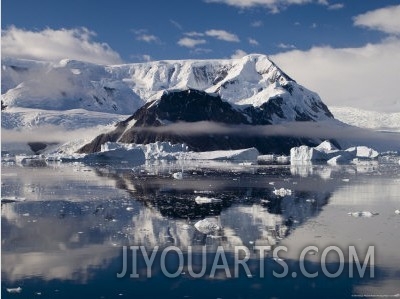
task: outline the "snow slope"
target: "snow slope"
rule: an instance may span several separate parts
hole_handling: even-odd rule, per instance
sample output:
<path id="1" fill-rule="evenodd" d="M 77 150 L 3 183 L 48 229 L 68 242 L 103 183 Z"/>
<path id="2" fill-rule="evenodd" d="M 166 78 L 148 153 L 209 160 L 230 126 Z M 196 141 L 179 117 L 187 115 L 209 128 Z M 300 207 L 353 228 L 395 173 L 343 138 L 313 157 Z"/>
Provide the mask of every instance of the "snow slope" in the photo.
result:
<path id="1" fill-rule="evenodd" d="M 160 98 L 165 90 L 181 90 L 190 88 L 218 94 L 225 100 L 232 104 L 260 106 L 273 98 L 281 97 L 283 101 L 282 109 L 284 113 L 277 121 L 293 120 L 295 110 L 299 113 L 311 114 L 316 121 L 331 117 L 315 107 L 325 106 L 316 94 L 299 85 L 279 69 L 267 56 L 258 54 L 251 54 L 240 59 L 161 61 L 110 66 L 99 65 L 71 60 L 63 60 L 57 63 L 32 61 L 8 58 L 2 59 L 2 102 L 9 107 L 18 107 L 48 110 L 68 111 L 72 109 L 81 109 L 118 114 L 131 114 L 147 102 Z"/>
<path id="2" fill-rule="evenodd" d="M 371 111 L 363 110 L 355 108 L 349 107 L 330 107 L 331 112 L 334 114 L 335 118 L 345 123 L 355 126 L 363 128 L 367 128 L 376 130 L 380 130 L 396 132 L 400 132 L 400 112 L 394 113 L 386 113 Z"/>

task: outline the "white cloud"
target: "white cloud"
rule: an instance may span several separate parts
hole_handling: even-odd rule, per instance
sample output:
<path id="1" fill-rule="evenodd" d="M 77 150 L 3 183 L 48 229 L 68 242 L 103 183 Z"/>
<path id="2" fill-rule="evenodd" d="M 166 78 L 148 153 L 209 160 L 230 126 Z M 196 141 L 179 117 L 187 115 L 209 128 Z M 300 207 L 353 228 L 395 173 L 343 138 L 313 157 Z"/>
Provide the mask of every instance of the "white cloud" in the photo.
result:
<path id="1" fill-rule="evenodd" d="M 231 55 L 231 58 L 234 59 L 239 59 L 247 55 L 248 54 L 244 51 L 240 49 L 239 49 L 237 50 L 236 50 L 234 54 Z"/>
<path id="2" fill-rule="evenodd" d="M 292 44 L 288 44 L 280 43 L 276 46 L 279 48 L 284 49 L 295 49 L 296 47 L 296 46 Z"/>
<path id="3" fill-rule="evenodd" d="M 328 106 L 350 106 L 374 111 L 393 112 L 400 112 L 400 97 L 398 91 L 400 84 L 400 39 L 391 38 L 376 44 L 370 44 L 357 48 L 345 48 L 315 47 L 307 51 L 295 50 L 270 56 L 280 67 L 301 84 L 310 89 L 317 92 Z"/>
<path id="4" fill-rule="evenodd" d="M 204 36 L 204 33 L 193 31 L 191 32 L 186 32 L 185 35 L 191 37 L 200 37 Z"/>
<path id="5" fill-rule="evenodd" d="M 210 3 L 220 3 L 240 8 L 248 8 L 260 6 L 265 7 L 270 10 L 271 13 L 278 13 L 282 9 L 291 5 L 301 5 L 310 3 L 314 3 L 322 5 L 329 5 L 328 0 L 205 0 L 205 2 Z"/>
<path id="6" fill-rule="evenodd" d="M 135 35 L 136 40 L 149 43 L 156 43 L 160 44 L 161 43 L 160 39 L 156 36 L 147 32 L 149 31 L 146 29 L 133 29 L 132 31 Z"/>
<path id="7" fill-rule="evenodd" d="M 256 40 L 252 38 L 250 38 L 248 39 L 249 43 L 250 44 L 255 46 L 259 45 L 259 42 Z"/>
<path id="8" fill-rule="evenodd" d="M 354 17 L 354 25 L 364 27 L 371 29 L 378 30 L 390 34 L 400 35 L 400 5 L 396 6 L 391 6 L 367 12 L 358 16 Z"/>
<path id="9" fill-rule="evenodd" d="M 198 45 L 205 44 L 206 42 L 206 40 L 202 39 L 195 39 L 187 37 L 183 37 L 185 38 L 181 38 L 178 42 L 178 45 L 190 48 L 193 48 L 197 46 Z"/>
<path id="10" fill-rule="evenodd" d="M 93 38 L 97 35 L 93 32 L 85 28 L 67 29 L 58 29 L 60 30 L 47 29 L 40 31 L 32 31 L 20 29 L 13 26 L 2 31 L 1 42 L 2 56 L 36 60 L 57 61 L 66 58 L 102 64 L 114 64 L 121 63 L 122 60 L 118 53 L 113 50 L 108 44 L 93 41 Z"/>
<path id="11" fill-rule="evenodd" d="M 154 36 L 156 35 L 146 34 L 141 34 L 136 37 L 137 40 L 142 41 L 149 43 L 153 42 L 157 42 L 159 41 L 158 37 Z"/>
<path id="12" fill-rule="evenodd" d="M 257 21 L 253 21 L 250 25 L 250 26 L 255 27 L 259 27 L 263 26 L 263 22 L 260 20 L 255 20 Z"/>
<path id="13" fill-rule="evenodd" d="M 338 10 L 344 8 L 344 4 L 342 3 L 335 3 L 337 4 L 333 4 L 328 6 L 328 10 Z"/>
<path id="14" fill-rule="evenodd" d="M 229 42 L 238 42 L 240 41 L 237 35 L 231 33 L 224 30 L 220 30 L 212 29 L 210 30 L 208 30 L 204 33 L 208 36 L 213 37 L 217 39 Z"/>
<path id="15" fill-rule="evenodd" d="M 318 4 L 328 6 L 329 4 L 330 3 L 326 0 L 317 0 Z"/>
<path id="16" fill-rule="evenodd" d="M 196 48 L 192 50 L 189 52 L 196 55 L 207 54 L 213 52 L 213 50 L 212 49 L 204 48 Z"/>

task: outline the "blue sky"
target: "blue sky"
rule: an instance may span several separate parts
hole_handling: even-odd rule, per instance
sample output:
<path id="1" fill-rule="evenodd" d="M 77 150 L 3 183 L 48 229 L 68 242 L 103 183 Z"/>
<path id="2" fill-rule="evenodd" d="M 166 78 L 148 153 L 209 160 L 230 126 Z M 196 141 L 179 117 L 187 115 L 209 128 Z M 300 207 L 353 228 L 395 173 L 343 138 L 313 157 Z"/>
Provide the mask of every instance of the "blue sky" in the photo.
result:
<path id="1" fill-rule="evenodd" d="M 56 29 L 86 28 L 97 34 L 91 38 L 99 42 L 106 43 L 119 54 L 124 62 L 136 62 L 147 58 L 156 59 L 217 58 L 229 57 L 238 49 L 250 53 L 255 52 L 271 54 L 294 48 L 306 50 L 314 46 L 357 47 L 369 42 L 378 42 L 384 34 L 375 30 L 370 30 L 353 25 L 353 17 L 371 10 L 390 5 L 398 4 L 398 1 L 388 0 L 315 1 L 305 0 L 306 4 L 278 5 L 287 1 L 277 1 L 277 8 L 267 4 L 251 5 L 253 1 L 247 1 L 249 5 L 245 7 L 246 1 L 236 1 L 238 4 L 217 3 L 200 0 L 154 0 L 150 1 L 142 0 L 129 1 L 125 0 L 110 1 L 50 0 L 31 1 L 23 0 L 2 0 L 2 28 L 6 29 L 12 26 L 27 30 L 40 31 L 47 28 Z M 205 33 L 211 30 L 223 30 L 235 36 L 236 40 L 222 40 L 223 36 L 211 36 Z M 190 47 L 192 40 L 199 41 L 198 45 Z M 187 43 L 178 43 L 185 37 Z M 265 1 L 272 4 L 275 1 Z M 190 35 L 195 32 L 196 36 Z"/>
<path id="2" fill-rule="evenodd" d="M 400 112 L 400 96 L 397 89 L 400 84 L 400 0 L 180 0 L 117 0 L 113 1 L 97 0 L 2 0 L 2 56 L 29 59 L 57 61 L 67 58 L 105 64 L 113 64 L 172 59 L 202 59 L 239 58 L 247 53 L 259 53 L 266 54 L 294 79 L 319 94 L 328 106 L 349 106 L 375 111 Z"/>

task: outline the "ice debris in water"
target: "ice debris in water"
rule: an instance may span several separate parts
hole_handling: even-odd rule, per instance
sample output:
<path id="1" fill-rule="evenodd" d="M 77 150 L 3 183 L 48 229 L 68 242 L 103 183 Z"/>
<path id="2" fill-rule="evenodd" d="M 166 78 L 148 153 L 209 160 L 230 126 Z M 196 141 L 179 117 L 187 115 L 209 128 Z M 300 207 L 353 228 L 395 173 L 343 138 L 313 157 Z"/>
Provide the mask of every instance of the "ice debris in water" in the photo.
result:
<path id="1" fill-rule="evenodd" d="M 19 293 L 23 290 L 22 289 L 21 287 L 16 287 L 18 288 L 8 288 L 6 289 L 8 293 Z"/>
<path id="2" fill-rule="evenodd" d="M 217 203 L 222 201 L 222 200 L 218 198 L 214 198 L 208 197 L 197 196 L 195 199 L 195 202 L 198 204 Z"/>
<path id="3" fill-rule="evenodd" d="M 292 195 L 292 190 L 283 188 L 279 188 L 281 189 L 275 189 L 273 192 L 274 194 L 282 197 Z"/>
<path id="4" fill-rule="evenodd" d="M 375 216 L 380 214 L 378 213 L 373 213 L 369 211 L 358 211 L 356 212 L 349 212 L 348 214 L 349 216 L 358 217 L 370 217 Z"/>
<path id="5" fill-rule="evenodd" d="M 217 231 L 221 229 L 219 225 L 216 223 L 207 219 L 204 219 L 199 221 L 194 225 L 196 229 L 200 232 L 204 234 L 209 234 Z"/>
<path id="6" fill-rule="evenodd" d="M 395 214 L 399 215 L 400 214 L 400 210 L 396 209 L 398 210 L 395 210 Z"/>
<path id="7" fill-rule="evenodd" d="M 177 173 L 173 173 L 173 175 L 172 175 L 174 179 L 178 179 L 179 180 L 183 179 L 183 172 L 175 172 Z"/>

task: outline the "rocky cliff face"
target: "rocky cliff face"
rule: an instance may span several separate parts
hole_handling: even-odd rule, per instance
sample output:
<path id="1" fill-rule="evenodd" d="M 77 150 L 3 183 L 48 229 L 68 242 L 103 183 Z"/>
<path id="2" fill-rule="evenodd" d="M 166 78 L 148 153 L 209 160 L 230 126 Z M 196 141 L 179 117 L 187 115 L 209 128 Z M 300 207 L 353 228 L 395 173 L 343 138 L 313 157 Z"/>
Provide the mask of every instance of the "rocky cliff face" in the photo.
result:
<path id="1" fill-rule="evenodd" d="M 148 103 L 137 111 L 129 118 L 119 123 L 113 131 L 98 136 L 90 143 L 80 149 L 80 153 L 89 153 L 99 151 L 102 144 L 106 142 L 138 143 L 143 144 L 159 141 L 168 141 L 178 143 L 185 143 L 191 150 L 199 151 L 239 149 L 255 147 L 262 153 L 288 153 L 290 148 L 303 144 L 316 144 L 316 140 L 287 136 L 272 136 L 266 137 L 261 134 L 249 134 L 246 130 L 249 126 L 262 125 L 270 125 L 274 123 L 274 118 L 282 114 L 283 99 L 279 98 L 272 99 L 259 107 L 249 106 L 235 106 L 223 100 L 218 95 L 210 95 L 202 91 L 190 90 L 167 92 L 158 100 Z M 310 115 L 299 113 L 294 116 L 299 121 L 315 121 Z M 192 131 L 193 127 L 197 130 Z"/>

